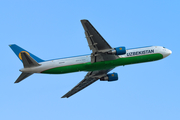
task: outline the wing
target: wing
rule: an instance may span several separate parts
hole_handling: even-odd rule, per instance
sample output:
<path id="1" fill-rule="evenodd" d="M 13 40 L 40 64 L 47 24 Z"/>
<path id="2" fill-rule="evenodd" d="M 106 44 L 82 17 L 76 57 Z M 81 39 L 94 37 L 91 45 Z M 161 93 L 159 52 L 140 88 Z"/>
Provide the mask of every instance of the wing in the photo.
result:
<path id="1" fill-rule="evenodd" d="M 85 31 L 85 33 L 90 49 L 91 51 L 92 49 L 91 60 L 92 63 L 97 62 L 110 60 L 114 60 L 118 58 L 118 56 L 113 54 L 108 54 L 107 52 L 112 50 L 112 48 L 105 40 L 92 25 L 88 20 L 81 20 L 81 22 Z"/>
<path id="2" fill-rule="evenodd" d="M 89 77 L 84 79 L 72 89 L 67 93 L 63 96 L 60 98 L 67 98 L 78 92 L 84 88 L 88 86 L 98 80 L 99 79 Z"/>
<path id="3" fill-rule="evenodd" d="M 85 31 L 85 33 L 90 49 L 91 51 L 92 49 L 91 58 L 91 63 L 97 62 L 110 60 L 114 60 L 118 58 L 120 58 L 116 55 L 112 54 L 108 54 L 108 52 L 112 50 L 112 48 L 104 39 L 98 32 L 91 24 L 88 20 L 81 20 L 81 22 Z M 109 70 L 104 70 L 94 71 L 88 72 L 84 79 L 72 89 L 67 93 L 63 96 L 61 97 L 63 98 L 67 98 L 78 92 L 96 81 L 101 78 L 107 75 L 108 72 L 113 69 L 107 69 Z"/>
<path id="4" fill-rule="evenodd" d="M 60 98 L 67 98 L 73 95 L 83 89 L 96 81 L 102 77 L 106 76 L 107 73 L 111 70 L 113 70 L 111 69 L 109 70 L 102 70 L 98 71 L 88 72 L 84 79 L 79 83 L 72 89 L 67 93 L 63 96 Z"/>

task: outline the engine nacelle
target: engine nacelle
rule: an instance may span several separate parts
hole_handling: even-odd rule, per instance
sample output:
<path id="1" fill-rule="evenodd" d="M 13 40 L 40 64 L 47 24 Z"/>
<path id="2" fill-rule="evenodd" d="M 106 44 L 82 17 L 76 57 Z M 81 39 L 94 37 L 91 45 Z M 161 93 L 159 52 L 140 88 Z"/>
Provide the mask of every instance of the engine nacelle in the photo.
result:
<path id="1" fill-rule="evenodd" d="M 109 81 L 114 81 L 118 80 L 118 74 L 116 73 L 109 73 L 111 74 L 106 74 L 108 75 L 100 79 L 102 81 L 106 81 L 111 82 Z"/>
<path id="2" fill-rule="evenodd" d="M 126 48 L 124 47 L 116 47 L 118 48 L 114 48 L 114 49 L 111 53 L 118 55 L 121 55 L 126 54 Z"/>

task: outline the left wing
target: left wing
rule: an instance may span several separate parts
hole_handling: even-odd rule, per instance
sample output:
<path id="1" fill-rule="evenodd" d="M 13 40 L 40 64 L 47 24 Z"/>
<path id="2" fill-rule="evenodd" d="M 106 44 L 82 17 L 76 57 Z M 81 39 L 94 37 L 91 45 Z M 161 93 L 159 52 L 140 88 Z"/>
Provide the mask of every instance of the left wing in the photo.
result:
<path id="1" fill-rule="evenodd" d="M 113 70 L 111 69 L 109 70 L 102 70 L 98 71 L 88 72 L 84 79 L 79 83 L 72 89 L 67 93 L 63 96 L 60 98 L 67 98 L 73 95 L 83 89 L 96 81 L 101 78 L 105 76 L 106 76 L 107 73 L 111 70 Z"/>

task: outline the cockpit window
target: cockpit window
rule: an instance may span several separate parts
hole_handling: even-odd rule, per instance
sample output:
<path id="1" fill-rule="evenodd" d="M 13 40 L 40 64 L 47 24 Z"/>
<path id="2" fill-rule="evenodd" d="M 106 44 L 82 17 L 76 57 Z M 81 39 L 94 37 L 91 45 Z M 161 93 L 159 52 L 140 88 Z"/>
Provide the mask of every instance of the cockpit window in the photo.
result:
<path id="1" fill-rule="evenodd" d="M 164 46 L 163 48 L 165 48 Z"/>

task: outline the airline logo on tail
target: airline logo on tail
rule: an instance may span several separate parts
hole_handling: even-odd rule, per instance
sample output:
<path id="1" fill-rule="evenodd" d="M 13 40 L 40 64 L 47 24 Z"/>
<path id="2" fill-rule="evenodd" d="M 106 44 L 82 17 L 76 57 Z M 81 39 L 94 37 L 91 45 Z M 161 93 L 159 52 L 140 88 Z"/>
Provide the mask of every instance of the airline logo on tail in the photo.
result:
<path id="1" fill-rule="evenodd" d="M 30 57 L 30 54 L 26 51 L 21 51 L 18 56 L 19 56 L 19 57 L 22 61 L 22 55 L 21 57 L 22 54 L 20 53 L 24 53 L 24 52 L 28 54 Z"/>
<path id="2" fill-rule="evenodd" d="M 40 62 L 44 62 L 44 60 L 43 60 L 38 57 L 34 55 L 30 52 L 29 52 L 26 50 L 20 47 L 15 44 L 8 45 L 10 46 L 10 47 L 19 59 L 22 61 L 22 53 L 26 53 L 27 55 L 31 57 L 36 61 L 39 63 Z"/>

